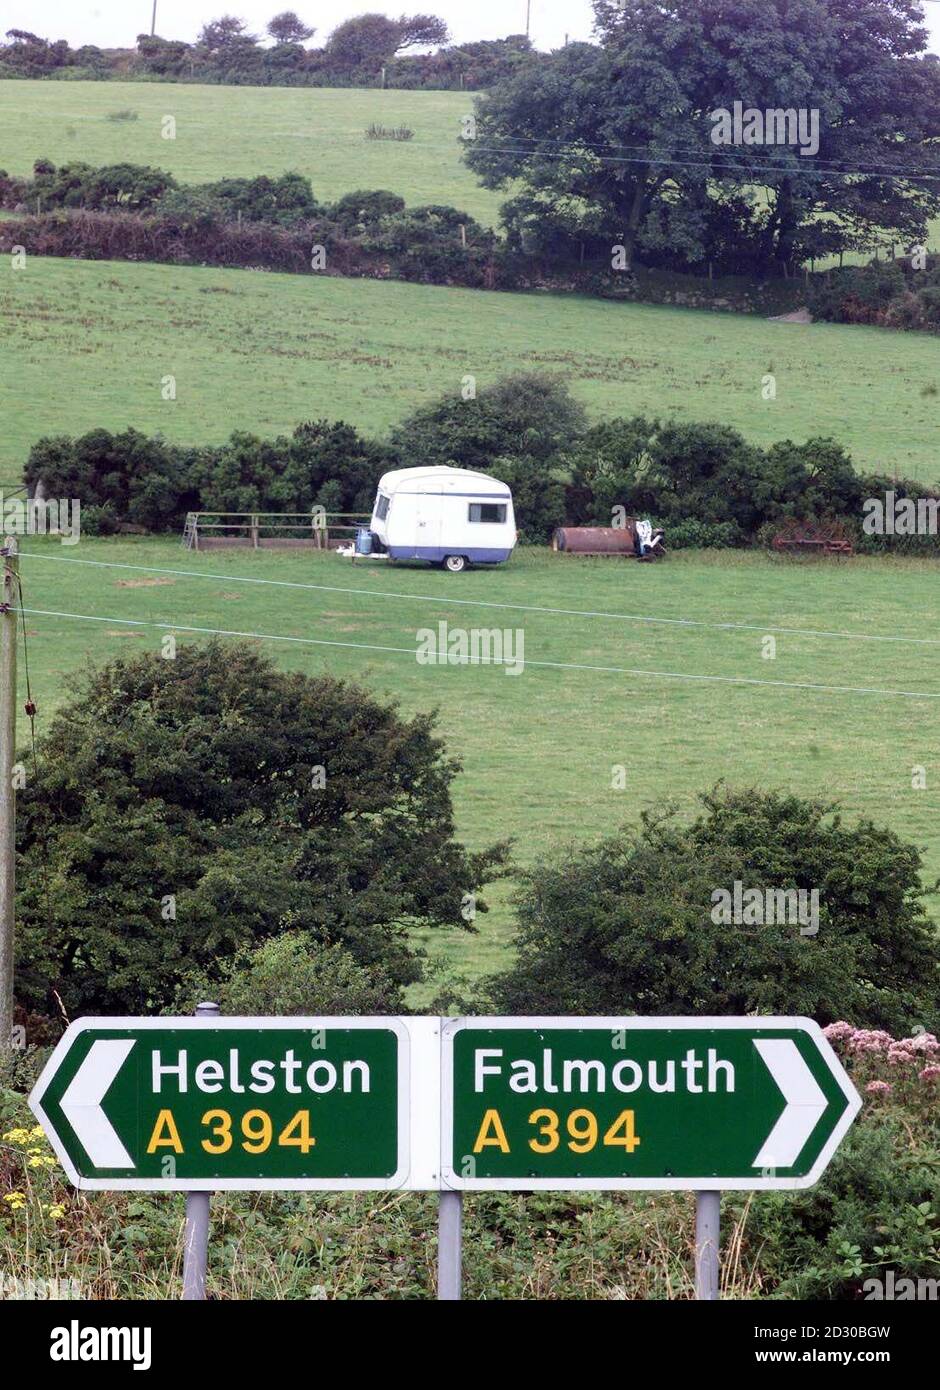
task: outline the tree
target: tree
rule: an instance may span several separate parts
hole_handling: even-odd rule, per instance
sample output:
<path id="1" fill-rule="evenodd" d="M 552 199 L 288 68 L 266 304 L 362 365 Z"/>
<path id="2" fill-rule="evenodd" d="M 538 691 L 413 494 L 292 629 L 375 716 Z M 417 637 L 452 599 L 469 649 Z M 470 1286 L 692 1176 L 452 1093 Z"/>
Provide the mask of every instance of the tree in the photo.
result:
<path id="1" fill-rule="evenodd" d="M 267 26 L 267 33 L 274 39 L 277 44 L 302 44 L 314 36 L 315 29 L 306 25 L 295 12 L 289 10 L 280 13 L 271 19 Z"/>
<path id="2" fill-rule="evenodd" d="M 940 942 L 923 906 L 919 850 L 866 819 L 847 826 L 831 805 L 783 793 L 718 788 L 703 797 L 704 812 L 688 827 L 667 812 L 643 814 L 639 829 L 627 829 L 593 847 L 578 848 L 530 871 L 517 901 L 519 954 L 516 964 L 493 983 L 498 1013 L 643 1014 L 807 1014 L 826 1024 L 846 1017 L 857 1024 L 906 1033 L 919 1026 L 935 1031 L 940 1013 Z M 731 892 L 736 881 L 746 888 L 819 891 L 819 921 L 816 935 L 801 935 L 798 925 L 730 925 L 715 918 L 715 890 Z"/>
<path id="3" fill-rule="evenodd" d="M 491 471 L 498 456 L 525 456 L 543 464 L 561 450 L 571 446 L 585 427 L 585 414 L 580 404 L 573 399 L 565 382 L 544 372 L 520 372 L 507 375 L 468 399 L 456 392 L 414 412 L 393 431 L 392 444 L 406 465 L 421 463 L 448 464 Z"/>
<path id="4" fill-rule="evenodd" d="M 446 41 L 448 33 L 445 23 L 431 15 L 402 16 L 397 20 L 375 13 L 368 13 L 350 19 L 339 25 L 331 34 L 326 47 L 327 56 L 338 66 L 348 69 L 377 65 L 390 60 L 401 50 L 416 46 Z"/>
<path id="5" fill-rule="evenodd" d="M 409 17 L 402 15 L 398 21 L 399 31 L 399 41 L 395 52 L 400 52 L 413 47 L 445 44 L 449 38 L 449 32 L 446 23 L 440 18 L 427 14 L 422 14 Z"/>
<path id="6" fill-rule="evenodd" d="M 224 15 L 218 19 L 205 24 L 199 35 L 197 43 L 205 48 L 209 54 L 215 55 L 227 49 L 235 48 L 247 44 L 257 44 L 257 36 L 248 33 L 244 21 L 234 16 Z"/>
<path id="7" fill-rule="evenodd" d="M 41 747 L 38 769 L 18 799 L 18 999 L 32 1008 L 58 1012 L 54 991 L 69 1012 L 144 1013 L 170 1003 L 188 971 L 221 979 L 221 966 L 237 953 L 294 931 L 313 955 L 338 946 L 400 1008 L 400 988 L 421 976 L 421 962 L 406 933 L 406 923 L 463 926 L 463 897 L 492 876 L 506 858 L 504 845 L 471 856 L 455 840 L 450 785 L 460 765 L 446 755 L 430 714 L 407 719 L 351 682 L 281 672 L 250 643 L 181 644 L 172 660 L 156 654 L 122 658 L 88 674 L 52 723 Z"/>
<path id="8" fill-rule="evenodd" d="M 466 144 L 465 159 L 488 187 L 500 188 L 521 180 L 529 202 L 510 207 L 510 229 L 544 237 L 553 230 L 571 244 L 588 239 L 594 252 L 609 258 L 617 245 L 625 268 L 646 251 L 681 267 L 705 265 L 716 235 L 726 257 L 777 269 L 835 249 L 873 244 L 880 236 L 922 240 L 940 202 L 935 180 L 940 168 L 940 65 L 925 61 L 926 36 L 919 7 L 911 0 L 885 6 L 882 0 L 737 0 L 733 24 L 724 0 L 594 0 L 599 45 L 571 44 L 494 87 L 478 104 L 476 138 Z M 716 145 L 714 113 L 732 109 L 738 99 L 746 108 L 816 111 L 819 119 L 819 150 L 806 158 L 795 144 Z"/>

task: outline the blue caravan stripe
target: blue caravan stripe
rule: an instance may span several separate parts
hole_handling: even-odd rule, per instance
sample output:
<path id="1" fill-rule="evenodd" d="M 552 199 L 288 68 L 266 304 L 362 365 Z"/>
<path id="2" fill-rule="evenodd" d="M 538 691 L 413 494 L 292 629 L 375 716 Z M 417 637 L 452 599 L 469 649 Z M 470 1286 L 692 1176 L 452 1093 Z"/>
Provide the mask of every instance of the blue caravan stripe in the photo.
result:
<path id="1" fill-rule="evenodd" d="M 512 554 L 512 548 L 472 548 L 458 547 L 444 548 L 440 547 L 390 546 L 387 552 L 392 559 L 416 559 L 431 562 L 442 562 L 448 554 L 463 554 L 471 563 L 482 564 L 496 564 L 506 562 Z"/>

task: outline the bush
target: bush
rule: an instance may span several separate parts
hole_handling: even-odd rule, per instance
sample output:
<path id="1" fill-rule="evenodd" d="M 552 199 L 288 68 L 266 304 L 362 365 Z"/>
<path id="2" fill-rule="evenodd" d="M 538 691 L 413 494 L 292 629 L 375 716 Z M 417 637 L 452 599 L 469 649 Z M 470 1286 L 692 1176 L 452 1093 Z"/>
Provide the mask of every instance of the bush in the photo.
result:
<path id="1" fill-rule="evenodd" d="M 402 142 L 411 140 L 414 135 L 414 130 L 403 125 L 396 127 L 388 127 L 373 122 L 365 131 L 366 138 L 373 140 L 389 140 Z"/>
<path id="2" fill-rule="evenodd" d="M 42 438 L 31 449 L 24 478 L 31 491 L 41 482 L 47 496 L 78 498 L 82 505 L 82 523 L 91 534 L 109 534 L 123 521 L 155 531 L 178 529 L 190 510 L 308 512 L 317 503 L 332 511 L 371 512 L 377 479 L 390 463 L 388 452 L 344 423 L 322 420 L 300 424 L 290 436 L 267 441 L 238 431 L 223 445 L 188 448 L 170 445 L 158 437 L 151 439 L 132 429 L 117 435 L 98 429 L 76 439 L 61 436 Z"/>
<path id="3" fill-rule="evenodd" d="M 18 797 L 17 835 L 18 863 L 17 999 L 38 1012 L 138 1013 L 166 1007 L 192 971 L 222 983 L 230 959 L 287 931 L 299 934 L 312 958 L 339 946 L 400 1011 L 400 989 L 421 977 L 421 959 L 408 940 L 407 922 L 467 927 L 460 913 L 464 895 L 495 874 L 505 860 L 505 846 L 470 855 L 455 841 L 450 785 L 459 768 L 435 735 L 433 715 L 404 719 L 361 687 L 332 679 L 282 673 L 251 644 L 214 641 L 200 647 L 181 645 L 172 661 L 150 654 L 117 660 L 91 673 L 55 717 L 41 745 L 38 770 Z M 337 956 L 319 967 L 324 990 L 345 982 L 351 996 L 369 983 Z M 267 957 L 251 967 L 262 975 L 272 962 Z"/>
<path id="4" fill-rule="evenodd" d="M 180 526 L 186 511 L 198 507 L 198 495 L 189 488 L 181 452 L 158 438 L 151 439 L 131 428 L 119 434 L 97 429 L 74 440 L 64 436 L 42 438 L 32 447 L 25 469 L 25 482 L 31 491 L 41 482 L 47 496 L 77 498 L 82 502 L 82 525 L 97 527 L 102 535 L 124 520 L 156 531 Z"/>
<path id="5" fill-rule="evenodd" d="M 223 1014 L 237 1016 L 359 1015 L 365 1016 L 395 1013 L 401 1001 L 398 987 L 377 967 L 362 967 L 351 953 L 339 945 L 324 945 L 312 950 L 310 942 L 299 931 L 288 931 L 253 948 L 242 949 L 231 962 L 222 963 L 217 980 L 186 980 L 173 1011 L 188 1013 L 209 994 L 219 1003 Z"/>
<path id="6" fill-rule="evenodd" d="M 518 372 L 507 375 L 468 399 L 454 393 L 416 411 L 393 431 L 392 442 L 404 464 L 447 464 L 490 472 L 494 457 L 528 457 L 544 465 L 558 453 L 573 446 L 585 429 L 585 414 L 580 404 L 574 400 L 565 381 L 542 372 Z"/>
<path id="7" fill-rule="evenodd" d="M 409 281 L 482 285 L 486 278 L 486 270 L 496 247 L 495 235 L 479 226 L 470 216 L 447 206 L 434 205 L 414 208 L 383 219 L 365 229 L 361 238 L 364 249 L 392 260 L 398 274 Z"/>
<path id="8" fill-rule="evenodd" d="M 155 168 L 124 163 L 96 168 L 78 160 L 56 168 L 49 160 L 38 160 L 34 165 L 34 178 L 19 190 L 21 197 L 33 205 L 38 201 L 42 209 L 69 208 L 103 211 L 113 210 L 142 211 L 154 208 L 168 191 L 177 188 L 176 181 L 171 174 Z"/>
<path id="9" fill-rule="evenodd" d="M 872 324 L 898 329 L 933 331 L 940 329 L 940 259 L 932 257 L 923 268 L 915 270 L 910 261 L 895 261 L 848 268 L 830 272 L 824 277 L 814 277 L 808 304 L 815 318 L 831 321 Z"/>
<path id="10" fill-rule="evenodd" d="M 329 210 L 330 217 L 338 223 L 348 235 L 361 234 L 366 228 L 379 223 L 386 218 L 404 212 L 405 200 L 398 195 L 386 190 L 357 190 L 341 197 Z"/>
<path id="11" fill-rule="evenodd" d="M 666 541 L 670 550 L 689 548 L 711 548 L 722 549 L 744 546 L 748 540 L 735 522 L 703 522 L 693 517 L 674 522 L 669 525 Z M 654 519 L 654 524 L 661 524 Z"/>
<path id="12" fill-rule="evenodd" d="M 938 1115 L 937 1089 L 940 1084 L 940 1045 L 930 1032 L 896 1040 L 886 1033 L 857 1029 L 842 1020 L 825 1030 L 865 1099 L 862 1112 L 821 1181 L 811 1189 L 790 1194 L 768 1193 L 752 1206 L 747 1239 L 749 1246 L 760 1249 L 767 1281 L 775 1287 L 772 1297 L 786 1299 L 856 1299 L 866 1296 L 865 1282 L 872 1277 L 884 1280 L 889 1269 L 896 1278 L 936 1278 L 940 1241 L 940 1175 L 937 1168 Z"/>
<path id="13" fill-rule="evenodd" d="M 627 829 L 594 847 L 576 849 L 529 872 L 517 901 L 519 955 L 516 964 L 493 983 L 497 1012 L 535 1014 L 806 1014 L 826 1025 L 849 1014 L 864 1024 L 899 1031 L 935 1026 L 940 1016 L 940 942 L 923 908 L 919 851 L 869 820 L 846 826 L 831 806 L 794 796 L 756 791 L 734 792 L 721 787 L 702 797 L 705 811 L 691 826 L 680 826 L 669 812 L 642 815 L 640 829 Z M 738 927 L 715 920 L 716 889 L 731 892 L 736 881 L 747 887 L 819 891 L 818 934 L 803 936 L 796 925 Z"/>
<path id="14" fill-rule="evenodd" d="M 511 488 L 520 542 L 524 544 L 545 544 L 550 540 L 556 528 L 564 525 L 566 509 L 565 488 L 550 466 L 530 456 L 520 457 L 501 457 L 494 460 L 491 467 L 485 470 L 507 484 Z"/>

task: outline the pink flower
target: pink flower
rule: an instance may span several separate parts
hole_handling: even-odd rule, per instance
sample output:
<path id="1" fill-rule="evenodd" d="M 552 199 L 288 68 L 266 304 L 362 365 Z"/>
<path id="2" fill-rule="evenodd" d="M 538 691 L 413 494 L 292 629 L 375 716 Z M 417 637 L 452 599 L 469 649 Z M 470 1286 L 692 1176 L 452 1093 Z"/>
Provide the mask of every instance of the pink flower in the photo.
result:
<path id="1" fill-rule="evenodd" d="M 927 1081 L 936 1080 L 940 1075 L 940 1065 L 934 1064 L 929 1064 L 918 1073 L 920 1079 Z"/>
<path id="2" fill-rule="evenodd" d="M 940 1045 L 935 1035 L 925 1032 L 900 1041 L 902 1045 L 912 1051 L 925 1053 L 931 1055 L 940 1051 Z"/>
<path id="3" fill-rule="evenodd" d="M 848 1044 L 850 1050 L 861 1053 L 874 1053 L 886 1051 L 890 1046 L 895 1045 L 895 1040 L 886 1032 L 882 1030 L 857 1030 Z"/>
<path id="4" fill-rule="evenodd" d="M 890 1084 L 883 1081 L 874 1080 L 868 1083 L 865 1089 L 867 1094 L 876 1095 L 885 1095 L 890 1093 L 894 1089 Z"/>
<path id="5" fill-rule="evenodd" d="M 915 1062 L 917 1059 L 914 1053 L 899 1045 L 896 1045 L 889 1049 L 887 1059 L 890 1065 L 897 1065 L 908 1062 Z"/>
<path id="6" fill-rule="evenodd" d="M 824 1036 L 831 1042 L 844 1040 L 853 1036 L 856 1030 L 853 1025 L 845 1021 L 840 1021 L 829 1025 L 823 1029 Z"/>

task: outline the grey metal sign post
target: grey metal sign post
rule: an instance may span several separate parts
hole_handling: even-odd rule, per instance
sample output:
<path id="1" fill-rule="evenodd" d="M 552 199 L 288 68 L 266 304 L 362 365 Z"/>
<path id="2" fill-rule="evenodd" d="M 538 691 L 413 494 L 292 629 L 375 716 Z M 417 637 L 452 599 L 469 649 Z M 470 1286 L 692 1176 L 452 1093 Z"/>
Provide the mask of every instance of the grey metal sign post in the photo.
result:
<path id="1" fill-rule="evenodd" d="M 695 1296 L 697 1300 L 719 1300 L 720 1203 L 721 1193 L 717 1190 L 699 1190 L 696 1195 L 695 1266 Z"/>
<path id="2" fill-rule="evenodd" d="M 438 1301 L 460 1301 L 462 1293 L 462 1192 L 444 1190 L 440 1192 L 439 1206 L 438 1285 Z"/>
<path id="3" fill-rule="evenodd" d="M 186 1193 L 186 1210 L 184 1244 L 182 1301 L 203 1301 L 206 1297 L 206 1281 L 210 1216 L 211 1192 L 191 1191 Z M 211 1017 L 220 1015 L 219 1006 L 211 1001 L 198 1004 L 194 1012 L 197 1017 Z"/>

